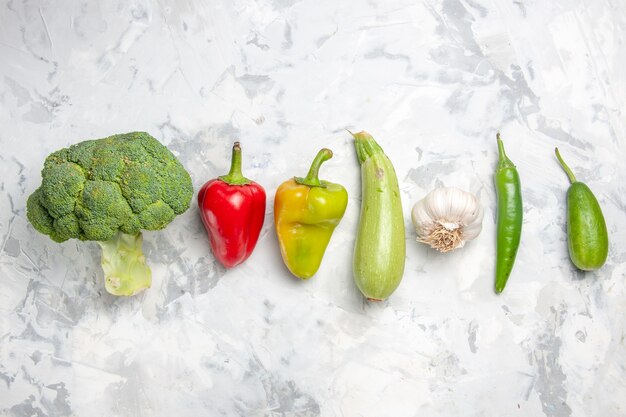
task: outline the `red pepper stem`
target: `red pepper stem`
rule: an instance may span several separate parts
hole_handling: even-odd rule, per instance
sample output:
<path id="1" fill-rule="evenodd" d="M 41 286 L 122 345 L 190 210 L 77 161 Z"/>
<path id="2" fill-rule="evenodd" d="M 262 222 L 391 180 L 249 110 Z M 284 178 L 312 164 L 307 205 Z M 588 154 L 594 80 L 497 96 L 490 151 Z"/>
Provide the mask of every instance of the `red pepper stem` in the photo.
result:
<path id="1" fill-rule="evenodd" d="M 230 185 L 245 185 L 251 183 L 251 181 L 242 175 L 241 166 L 241 162 L 242 156 L 240 144 L 239 142 L 235 142 L 232 149 L 232 155 L 230 171 L 227 175 L 220 176 L 219 179 L 225 182 Z"/>
<path id="2" fill-rule="evenodd" d="M 326 148 L 324 148 L 319 151 L 311 165 L 309 172 L 305 178 L 299 177 L 295 177 L 294 180 L 299 184 L 306 185 L 312 187 L 326 187 L 326 184 L 318 178 L 320 168 L 322 163 L 332 158 L 333 154 L 331 150 Z"/>

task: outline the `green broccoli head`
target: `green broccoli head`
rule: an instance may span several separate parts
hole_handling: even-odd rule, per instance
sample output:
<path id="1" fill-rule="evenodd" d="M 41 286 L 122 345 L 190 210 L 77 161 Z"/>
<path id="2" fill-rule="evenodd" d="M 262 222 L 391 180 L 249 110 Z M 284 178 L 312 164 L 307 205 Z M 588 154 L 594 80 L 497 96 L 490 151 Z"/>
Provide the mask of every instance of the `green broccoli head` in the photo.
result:
<path id="1" fill-rule="evenodd" d="M 72 238 L 98 241 L 105 250 L 110 250 L 111 243 L 120 241 L 119 234 L 137 237 L 142 230 L 160 230 L 167 226 L 175 217 L 188 209 L 193 192 L 191 178 L 182 165 L 169 150 L 149 134 L 142 132 L 132 132 L 101 139 L 85 141 L 55 152 L 47 157 L 43 168 L 41 185 L 29 198 L 27 204 L 27 217 L 35 229 L 57 242 L 62 242 Z M 139 245 L 138 259 L 143 257 L 140 238 Z"/>
<path id="2" fill-rule="evenodd" d="M 49 235 L 53 240 L 60 242 L 73 238 L 84 240 L 109 241 L 120 231 L 135 236 L 142 230 L 161 230 L 177 216 L 188 209 L 193 192 L 190 176 L 178 160 L 168 149 L 147 133 L 134 132 L 101 139 L 85 141 L 53 153 L 47 157 L 42 173 L 42 185 L 28 198 L 27 209 L 28 219 L 39 232 Z"/>

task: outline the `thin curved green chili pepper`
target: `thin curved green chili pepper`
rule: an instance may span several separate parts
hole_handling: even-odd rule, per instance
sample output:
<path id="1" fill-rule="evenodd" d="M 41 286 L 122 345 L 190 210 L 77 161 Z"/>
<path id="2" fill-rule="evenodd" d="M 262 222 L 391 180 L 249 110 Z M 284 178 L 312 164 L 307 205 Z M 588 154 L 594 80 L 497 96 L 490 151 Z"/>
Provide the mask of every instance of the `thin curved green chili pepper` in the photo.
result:
<path id="1" fill-rule="evenodd" d="M 496 192 L 498 201 L 497 214 L 497 255 L 495 289 L 496 293 L 501 293 L 504 289 L 514 264 L 520 241 L 523 215 L 522 199 L 519 176 L 515 166 L 506 155 L 502 141 L 498 132 L 497 137 L 499 156 L 499 162 L 494 176 Z"/>

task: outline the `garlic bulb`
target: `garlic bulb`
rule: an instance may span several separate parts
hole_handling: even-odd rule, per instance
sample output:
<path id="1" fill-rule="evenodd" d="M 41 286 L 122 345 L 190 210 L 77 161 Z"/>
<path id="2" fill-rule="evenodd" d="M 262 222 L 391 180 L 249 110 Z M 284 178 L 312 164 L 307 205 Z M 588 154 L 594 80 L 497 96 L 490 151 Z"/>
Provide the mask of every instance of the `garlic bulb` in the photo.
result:
<path id="1" fill-rule="evenodd" d="M 476 197 L 472 194 L 454 187 L 444 187 L 435 189 L 415 204 L 412 210 L 412 221 L 417 233 L 417 241 L 428 244 L 433 248 L 444 253 L 463 246 L 465 242 L 473 239 L 478 236 L 482 228 L 483 211 Z"/>

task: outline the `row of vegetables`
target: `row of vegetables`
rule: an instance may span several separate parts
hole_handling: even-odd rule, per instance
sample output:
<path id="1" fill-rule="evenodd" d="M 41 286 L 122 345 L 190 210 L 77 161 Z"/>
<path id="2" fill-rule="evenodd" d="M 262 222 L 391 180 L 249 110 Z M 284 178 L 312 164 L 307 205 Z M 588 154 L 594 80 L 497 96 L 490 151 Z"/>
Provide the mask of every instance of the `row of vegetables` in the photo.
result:
<path id="1" fill-rule="evenodd" d="M 132 295 L 151 285 L 151 272 L 143 256 L 141 230 L 160 230 L 188 208 L 193 192 L 190 175 L 170 151 L 147 133 L 134 132 L 81 142 L 53 153 L 45 160 L 41 185 L 27 200 L 27 217 L 35 229 L 59 243 L 72 238 L 97 241 L 102 249 L 102 263 L 107 291 L 115 295 Z M 404 273 L 406 252 L 404 220 L 397 178 L 392 163 L 372 136 L 364 131 L 352 134 L 361 171 L 362 195 L 359 224 L 354 251 L 353 272 L 356 285 L 369 301 L 380 301 L 388 298 L 398 286 Z M 333 156 L 330 149 L 321 149 L 305 177 L 294 177 L 279 185 L 274 198 L 274 223 L 283 261 L 293 276 L 307 280 L 318 271 L 334 230 L 343 218 L 349 196 L 344 186 L 319 179 L 320 166 Z M 215 257 L 225 268 L 232 268 L 244 262 L 254 250 L 265 219 L 266 193 L 261 185 L 243 176 L 241 146 L 236 142 L 233 147 L 230 173 L 206 182 L 198 192 L 198 206 Z M 432 191 L 413 206 L 411 216 L 418 240 L 443 253 L 459 248 L 479 234 L 482 228 L 483 210 L 475 196 L 458 188 L 442 187 Z M 556 157 L 572 183 L 567 193 L 567 232 L 570 257 L 575 266 L 582 270 L 594 270 L 603 266 L 608 254 L 608 235 L 602 211 L 591 190 L 576 179 L 556 148 Z M 503 291 L 513 268 L 521 238 L 523 207 L 520 179 L 515 166 L 507 156 L 499 133 L 497 137 L 499 160 L 495 174 L 497 201 L 497 238 L 495 289 L 498 294 Z"/>

